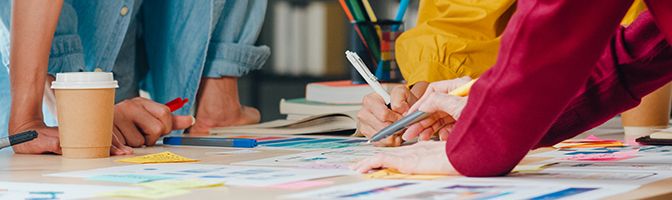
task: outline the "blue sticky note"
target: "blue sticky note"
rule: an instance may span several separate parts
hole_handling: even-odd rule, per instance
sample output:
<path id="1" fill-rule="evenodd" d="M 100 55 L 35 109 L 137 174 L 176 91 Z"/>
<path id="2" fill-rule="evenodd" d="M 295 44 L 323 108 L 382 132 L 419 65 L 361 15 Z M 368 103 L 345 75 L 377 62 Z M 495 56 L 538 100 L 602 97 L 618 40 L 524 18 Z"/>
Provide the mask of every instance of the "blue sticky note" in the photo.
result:
<path id="1" fill-rule="evenodd" d="M 126 183 L 140 183 L 160 180 L 169 179 L 173 178 L 174 177 L 162 176 L 152 175 L 130 174 L 116 174 L 112 175 L 104 175 L 94 176 L 89 178 L 90 180 L 101 181 L 117 182 Z"/>

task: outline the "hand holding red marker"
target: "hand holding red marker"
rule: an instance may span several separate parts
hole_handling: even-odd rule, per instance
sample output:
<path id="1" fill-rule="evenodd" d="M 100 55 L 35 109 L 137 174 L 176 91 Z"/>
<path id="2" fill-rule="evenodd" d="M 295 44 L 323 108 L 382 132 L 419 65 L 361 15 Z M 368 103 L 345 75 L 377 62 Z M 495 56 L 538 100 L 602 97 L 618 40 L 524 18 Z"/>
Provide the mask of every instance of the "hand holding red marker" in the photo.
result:
<path id="1" fill-rule="evenodd" d="M 187 98 L 181 99 L 183 98 L 179 97 L 172 100 L 169 102 L 165 103 L 165 105 L 169 107 L 171 112 L 173 112 L 181 108 L 187 103 L 188 103 L 189 99 Z"/>

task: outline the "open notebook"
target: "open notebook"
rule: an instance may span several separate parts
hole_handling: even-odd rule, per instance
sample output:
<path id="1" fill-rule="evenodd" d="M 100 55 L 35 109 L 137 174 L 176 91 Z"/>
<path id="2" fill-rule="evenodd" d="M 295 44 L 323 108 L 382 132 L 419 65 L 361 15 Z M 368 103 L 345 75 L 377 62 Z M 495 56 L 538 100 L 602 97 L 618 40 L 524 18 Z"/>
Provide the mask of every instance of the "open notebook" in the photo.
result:
<path id="1" fill-rule="evenodd" d="M 233 134 L 312 134 L 341 131 L 355 130 L 357 125 L 356 116 L 357 111 L 353 111 L 349 112 L 317 115 L 298 119 L 294 119 L 276 120 L 258 124 L 241 126 L 229 127 L 214 128 L 210 130 L 210 134 L 216 135 Z"/>

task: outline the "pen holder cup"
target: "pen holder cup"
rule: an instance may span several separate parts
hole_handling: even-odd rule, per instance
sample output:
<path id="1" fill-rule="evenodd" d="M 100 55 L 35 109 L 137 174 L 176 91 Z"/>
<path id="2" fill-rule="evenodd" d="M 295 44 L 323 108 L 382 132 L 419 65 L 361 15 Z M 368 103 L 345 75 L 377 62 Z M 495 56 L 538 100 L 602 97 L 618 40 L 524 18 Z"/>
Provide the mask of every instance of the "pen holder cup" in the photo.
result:
<path id="1" fill-rule="evenodd" d="M 405 28 L 402 21 L 382 20 L 377 22 L 352 22 L 353 30 L 351 33 L 351 47 L 362 59 L 369 69 L 377 77 L 379 81 L 384 82 L 398 83 L 404 80 L 396 61 L 395 52 L 395 42 Z M 352 82 L 356 84 L 365 84 L 364 79 L 352 68 L 350 68 Z"/>

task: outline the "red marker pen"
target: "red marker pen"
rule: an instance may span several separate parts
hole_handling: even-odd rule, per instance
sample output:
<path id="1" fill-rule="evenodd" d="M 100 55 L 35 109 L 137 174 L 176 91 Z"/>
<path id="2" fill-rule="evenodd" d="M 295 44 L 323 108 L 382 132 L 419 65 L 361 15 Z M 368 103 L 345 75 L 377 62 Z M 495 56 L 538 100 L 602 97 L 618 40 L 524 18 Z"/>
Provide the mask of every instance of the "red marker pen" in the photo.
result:
<path id="1" fill-rule="evenodd" d="M 165 105 L 169 107 L 171 112 L 173 112 L 181 108 L 189 101 L 187 98 L 183 99 L 179 97 L 175 99 L 165 104 Z"/>

